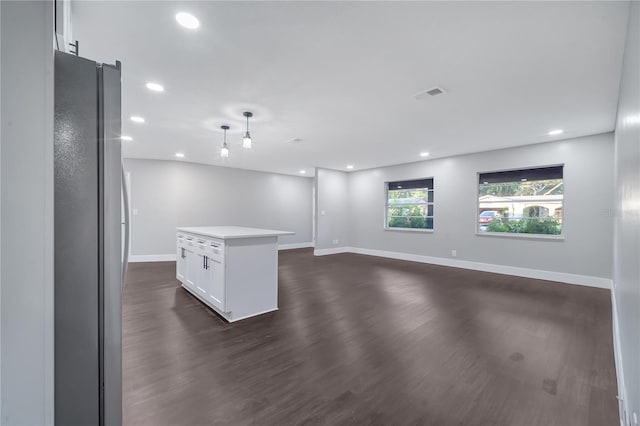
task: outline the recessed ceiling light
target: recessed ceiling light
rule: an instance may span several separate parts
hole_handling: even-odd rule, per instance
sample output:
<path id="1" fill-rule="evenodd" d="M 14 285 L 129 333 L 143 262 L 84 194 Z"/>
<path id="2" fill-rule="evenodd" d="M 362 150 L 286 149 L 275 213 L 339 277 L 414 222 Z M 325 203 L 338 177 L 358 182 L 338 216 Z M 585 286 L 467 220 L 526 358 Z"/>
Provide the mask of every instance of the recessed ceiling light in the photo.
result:
<path id="1" fill-rule="evenodd" d="M 188 13 L 180 12 L 175 17 L 178 23 L 184 27 L 190 29 L 197 29 L 200 25 L 199 20 L 194 16 Z"/>
<path id="2" fill-rule="evenodd" d="M 121 136 L 121 140 L 126 141 L 131 141 L 134 139 L 130 136 Z"/>
<path id="3" fill-rule="evenodd" d="M 175 156 L 179 158 L 183 158 L 185 156 L 184 153 L 176 153 Z"/>
<path id="4" fill-rule="evenodd" d="M 555 129 L 548 132 L 548 135 L 552 136 L 554 135 L 558 135 L 563 133 L 563 130 L 561 129 Z"/>
<path id="5" fill-rule="evenodd" d="M 430 155 L 429 152 L 422 152 L 421 151 L 420 156 L 424 157 L 428 157 Z"/>
<path id="6" fill-rule="evenodd" d="M 352 169 L 355 167 L 352 165 L 347 165 L 346 168 L 348 169 Z"/>
<path id="7" fill-rule="evenodd" d="M 146 82 L 146 86 L 149 90 L 157 92 L 162 92 L 164 91 L 164 87 L 158 83 L 148 82 L 147 84 Z"/>
<path id="8" fill-rule="evenodd" d="M 299 173 L 302 174 L 306 174 L 306 170 L 300 170 Z"/>
<path id="9" fill-rule="evenodd" d="M 144 123 L 145 121 L 146 120 L 142 117 L 138 116 L 132 116 L 131 115 L 130 120 L 137 123 Z"/>

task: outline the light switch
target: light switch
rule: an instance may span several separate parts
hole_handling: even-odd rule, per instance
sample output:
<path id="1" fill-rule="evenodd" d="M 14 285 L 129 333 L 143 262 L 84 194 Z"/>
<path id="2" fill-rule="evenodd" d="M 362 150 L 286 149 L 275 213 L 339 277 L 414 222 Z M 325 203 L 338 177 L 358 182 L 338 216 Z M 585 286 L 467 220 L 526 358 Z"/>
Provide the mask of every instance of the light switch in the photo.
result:
<path id="1" fill-rule="evenodd" d="M 320 214 L 324 216 L 325 214 L 325 210 L 321 210 L 321 213 Z"/>
<path id="2" fill-rule="evenodd" d="M 138 209 L 133 209 L 132 212 L 133 215 L 138 215 Z"/>

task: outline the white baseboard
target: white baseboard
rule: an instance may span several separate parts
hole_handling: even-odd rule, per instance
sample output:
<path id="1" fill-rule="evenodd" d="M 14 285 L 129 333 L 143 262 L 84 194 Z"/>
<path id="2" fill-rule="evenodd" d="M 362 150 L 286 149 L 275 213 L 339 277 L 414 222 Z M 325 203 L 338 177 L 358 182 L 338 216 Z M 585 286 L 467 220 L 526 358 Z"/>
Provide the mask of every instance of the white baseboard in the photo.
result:
<path id="1" fill-rule="evenodd" d="M 176 254 L 159 254 L 155 255 L 131 255 L 129 258 L 129 262 L 133 263 L 142 262 L 151 262 L 172 261 L 176 261 Z M 278 245 L 278 250 L 282 250 L 304 248 L 314 247 L 314 242 L 306 242 L 304 243 L 300 243 L 284 244 Z"/>
<path id="2" fill-rule="evenodd" d="M 130 263 L 145 262 L 151 262 L 172 261 L 176 261 L 176 254 L 162 254 L 160 255 L 132 255 L 128 258 Z"/>
<path id="3" fill-rule="evenodd" d="M 607 278 L 589 276 L 574 274 L 508 266 L 444 258 L 389 251 L 350 247 L 338 247 L 326 249 L 314 249 L 314 255 L 319 256 L 346 253 L 354 253 L 424 263 L 502 274 L 574 284 L 607 289 L 612 289 L 612 280 Z M 131 255 L 128 262 L 149 262 L 176 261 L 176 254 L 162 254 L 160 255 Z M 293 244 L 284 244 L 279 246 L 279 250 L 312 247 L 314 243 L 297 243 Z"/>
<path id="4" fill-rule="evenodd" d="M 611 279 L 605 278 L 549 271 L 484 263 L 419 255 L 414 254 L 359 248 L 348 248 L 349 252 L 355 253 L 396 259 L 454 267 L 494 273 L 502 274 L 574 284 L 607 289 L 611 289 L 612 283 Z"/>
<path id="5" fill-rule="evenodd" d="M 314 247 L 314 243 L 312 242 L 307 242 L 303 243 L 278 244 L 278 250 L 286 250 L 293 249 L 306 248 L 310 248 Z"/>
<path id="6" fill-rule="evenodd" d="M 236 318 L 232 319 L 234 320 L 229 320 L 230 323 L 236 322 L 241 320 L 257 316 L 265 314 L 270 312 L 274 312 L 280 309 L 277 307 L 275 308 L 274 308 L 263 311 L 253 314 Z"/>
<path id="7" fill-rule="evenodd" d="M 621 426 L 628 425 L 627 421 L 624 417 L 629 416 L 630 408 L 626 398 L 626 387 L 624 379 L 624 371 L 621 353 L 619 327 L 615 286 L 613 286 L 611 290 L 612 316 L 614 353 L 614 358 L 616 369 L 619 411 Z"/>
<path id="8" fill-rule="evenodd" d="M 339 248 L 319 249 L 315 249 L 314 251 L 314 255 L 317 256 L 330 255 L 334 254 L 347 253 L 352 252 L 352 248 L 348 247 L 337 247 Z"/>
<path id="9" fill-rule="evenodd" d="M 353 253 L 432 264 L 502 274 L 574 284 L 607 289 L 612 289 L 612 280 L 607 278 L 589 276 L 533 269 L 476 262 L 404 253 L 353 247 L 339 247 L 326 249 L 314 249 L 314 255 L 319 256 L 346 253 Z M 163 254 L 161 255 L 131 255 L 128 262 L 149 262 L 176 261 L 176 254 Z M 278 249 L 282 250 L 313 247 L 313 242 L 308 243 L 296 243 L 279 245 Z"/>

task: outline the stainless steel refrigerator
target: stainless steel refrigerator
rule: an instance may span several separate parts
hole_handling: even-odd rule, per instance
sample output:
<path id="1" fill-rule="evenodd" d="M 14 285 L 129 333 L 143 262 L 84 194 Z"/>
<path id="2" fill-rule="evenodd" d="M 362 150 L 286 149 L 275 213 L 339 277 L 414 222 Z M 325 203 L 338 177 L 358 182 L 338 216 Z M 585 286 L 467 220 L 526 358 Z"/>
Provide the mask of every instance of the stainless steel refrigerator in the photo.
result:
<path id="1" fill-rule="evenodd" d="M 107 65 L 62 52 L 55 52 L 55 59 L 54 191 L 55 291 L 55 374 L 54 378 L 55 400 L 55 423 L 61 425 L 118 425 L 122 423 L 122 366 L 121 301 L 128 249 L 122 235 L 122 210 L 128 197 L 124 194 L 121 153 L 121 64 Z"/>

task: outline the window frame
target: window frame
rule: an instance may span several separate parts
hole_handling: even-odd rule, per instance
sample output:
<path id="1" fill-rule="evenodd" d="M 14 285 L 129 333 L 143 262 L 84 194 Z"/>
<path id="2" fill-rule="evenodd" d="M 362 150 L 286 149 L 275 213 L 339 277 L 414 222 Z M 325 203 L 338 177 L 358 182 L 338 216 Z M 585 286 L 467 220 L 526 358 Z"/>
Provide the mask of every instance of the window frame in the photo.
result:
<path id="1" fill-rule="evenodd" d="M 496 173 L 540 169 L 558 167 L 562 167 L 563 176 L 562 177 L 564 190 L 566 190 L 565 170 L 566 164 L 564 163 L 516 167 L 509 168 L 486 171 L 476 172 L 475 184 L 476 186 L 476 205 L 474 223 L 475 235 L 482 237 L 493 237 L 504 238 L 527 239 L 543 240 L 556 241 L 564 241 L 566 232 L 564 220 L 566 216 L 566 206 L 565 199 L 566 191 L 563 192 L 562 209 L 563 220 L 560 234 L 544 234 L 522 233 L 480 231 L 480 225 L 478 219 L 481 212 L 479 199 L 480 195 L 480 186 L 479 181 L 482 174 Z"/>
<path id="2" fill-rule="evenodd" d="M 435 229 L 435 176 L 429 176 L 427 177 L 401 179 L 397 179 L 384 182 L 384 196 L 383 229 L 386 231 L 411 232 L 433 233 Z M 389 184 L 396 182 L 420 181 L 421 180 L 431 180 L 433 188 L 426 190 L 432 192 L 434 201 L 430 202 L 428 200 L 428 192 L 427 195 L 427 211 L 430 204 L 433 209 L 433 215 L 429 217 L 433 220 L 433 228 L 417 228 L 395 227 L 389 227 L 388 223 L 389 223 L 388 213 L 389 209 Z"/>

